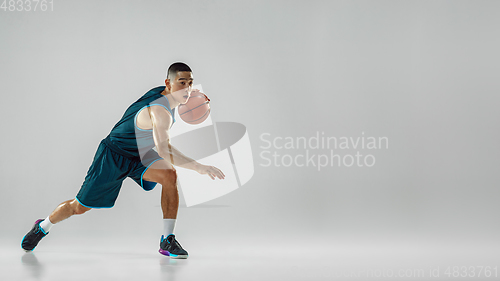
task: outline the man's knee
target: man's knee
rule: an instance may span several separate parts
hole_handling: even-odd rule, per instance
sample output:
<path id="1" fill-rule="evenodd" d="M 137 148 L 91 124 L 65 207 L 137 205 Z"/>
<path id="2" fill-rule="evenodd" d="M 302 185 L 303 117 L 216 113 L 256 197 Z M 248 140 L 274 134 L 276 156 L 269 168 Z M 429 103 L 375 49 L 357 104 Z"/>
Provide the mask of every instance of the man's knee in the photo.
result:
<path id="1" fill-rule="evenodd" d="M 88 211 L 92 209 L 90 208 L 85 207 L 78 202 L 79 201 L 74 200 L 74 206 L 73 211 L 74 209 L 74 214 L 78 215 L 83 214 Z"/>
<path id="2" fill-rule="evenodd" d="M 162 182 L 159 184 L 166 185 L 175 184 L 177 181 L 177 174 L 175 169 L 167 169 L 162 172 Z"/>

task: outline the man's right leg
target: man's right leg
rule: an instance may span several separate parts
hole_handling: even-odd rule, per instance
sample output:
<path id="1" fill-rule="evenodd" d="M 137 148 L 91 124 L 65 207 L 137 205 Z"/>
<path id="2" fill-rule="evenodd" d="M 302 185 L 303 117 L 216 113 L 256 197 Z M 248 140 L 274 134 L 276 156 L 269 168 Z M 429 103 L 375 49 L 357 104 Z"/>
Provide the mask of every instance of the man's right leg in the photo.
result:
<path id="1" fill-rule="evenodd" d="M 77 215 L 82 214 L 92 209 L 88 208 L 81 205 L 76 199 L 71 199 L 73 200 L 68 200 L 62 203 L 50 214 L 49 218 L 51 223 L 55 224 L 74 215 Z"/>
<path id="2" fill-rule="evenodd" d="M 36 247 L 40 240 L 48 234 L 52 225 L 57 223 L 74 215 L 78 214 L 82 214 L 86 212 L 91 209 L 83 206 L 75 199 L 71 199 L 73 200 L 68 200 L 62 203 L 45 219 L 40 219 L 36 221 L 32 228 L 24 237 L 22 241 L 22 248 L 26 251 L 32 251 Z"/>
<path id="3" fill-rule="evenodd" d="M 89 206 L 96 208 L 109 208 L 113 206 L 118 195 L 123 181 L 126 177 L 126 172 L 131 162 L 128 158 L 114 152 L 107 146 L 104 139 L 99 145 L 94 157 L 93 161 L 87 172 L 85 179 L 78 193 L 75 198 L 62 203 L 45 219 L 38 219 L 32 229 L 23 239 L 22 248 L 28 251 L 33 250 L 40 240 L 49 232 L 52 225 L 77 214 L 82 214 L 91 209 Z"/>

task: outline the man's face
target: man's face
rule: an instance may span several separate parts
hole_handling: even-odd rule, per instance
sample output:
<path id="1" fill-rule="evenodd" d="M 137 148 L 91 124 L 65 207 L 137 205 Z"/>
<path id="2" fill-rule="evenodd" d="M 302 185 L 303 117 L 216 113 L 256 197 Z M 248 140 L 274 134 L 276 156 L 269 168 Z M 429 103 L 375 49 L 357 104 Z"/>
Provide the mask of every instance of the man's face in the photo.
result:
<path id="1" fill-rule="evenodd" d="M 170 91 L 173 98 L 181 104 L 185 104 L 189 98 L 192 90 L 193 80 L 192 72 L 186 71 L 182 71 L 177 73 L 177 75 L 174 80 L 167 80 L 170 84 Z"/>

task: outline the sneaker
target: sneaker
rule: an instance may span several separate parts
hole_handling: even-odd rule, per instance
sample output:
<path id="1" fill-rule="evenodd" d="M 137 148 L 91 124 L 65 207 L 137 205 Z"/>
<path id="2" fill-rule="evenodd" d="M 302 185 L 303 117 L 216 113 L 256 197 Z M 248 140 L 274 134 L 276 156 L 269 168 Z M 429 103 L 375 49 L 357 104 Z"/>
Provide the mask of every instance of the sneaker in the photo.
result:
<path id="1" fill-rule="evenodd" d="M 176 239 L 174 234 L 169 234 L 165 239 L 163 235 L 162 236 L 160 242 L 160 248 L 159 252 L 164 255 L 169 256 L 172 258 L 181 259 L 186 259 L 188 256 L 188 252 L 182 248 L 182 247 Z"/>
<path id="2" fill-rule="evenodd" d="M 26 252 L 33 251 L 34 249 L 42 238 L 46 236 L 49 232 L 45 232 L 40 226 L 40 223 L 45 220 L 43 219 L 38 219 L 34 224 L 32 228 L 23 238 L 21 246 Z"/>

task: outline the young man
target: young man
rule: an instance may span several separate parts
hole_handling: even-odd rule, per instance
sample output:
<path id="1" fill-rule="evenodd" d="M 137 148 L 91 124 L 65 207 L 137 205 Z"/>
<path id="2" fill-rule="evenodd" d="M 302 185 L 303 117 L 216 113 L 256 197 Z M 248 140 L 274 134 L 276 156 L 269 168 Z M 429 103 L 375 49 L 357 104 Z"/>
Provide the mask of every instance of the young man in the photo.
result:
<path id="1" fill-rule="evenodd" d="M 174 165 L 193 170 L 201 174 L 206 174 L 213 179 L 217 178 L 224 179 L 225 175 L 218 168 L 201 164 L 183 154 L 170 144 L 169 135 L 169 130 L 175 121 L 174 116 L 175 109 L 178 105 L 187 103 L 192 91 L 193 79 L 192 71 L 186 64 L 178 62 L 171 65 L 168 70 L 164 86 L 151 89 L 128 108 L 121 119 L 114 127 L 106 138 L 101 141 L 94 158 L 79 192 L 75 198 L 62 203 L 45 219 L 40 219 L 36 221 L 33 227 L 24 237 L 21 244 L 24 251 L 32 251 L 43 237 L 47 235 L 53 225 L 76 214 L 82 214 L 94 208 L 109 208 L 113 207 L 124 179 L 130 177 L 146 191 L 152 190 L 158 183 L 162 185 L 161 202 L 164 220 L 164 233 L 160 240 L 160 253 L 173 258 L 188 258 L 188 252 L 183 249 L 173 234 L 179 205 L 179 197 L 177 187 L 177 175 Z"/>

